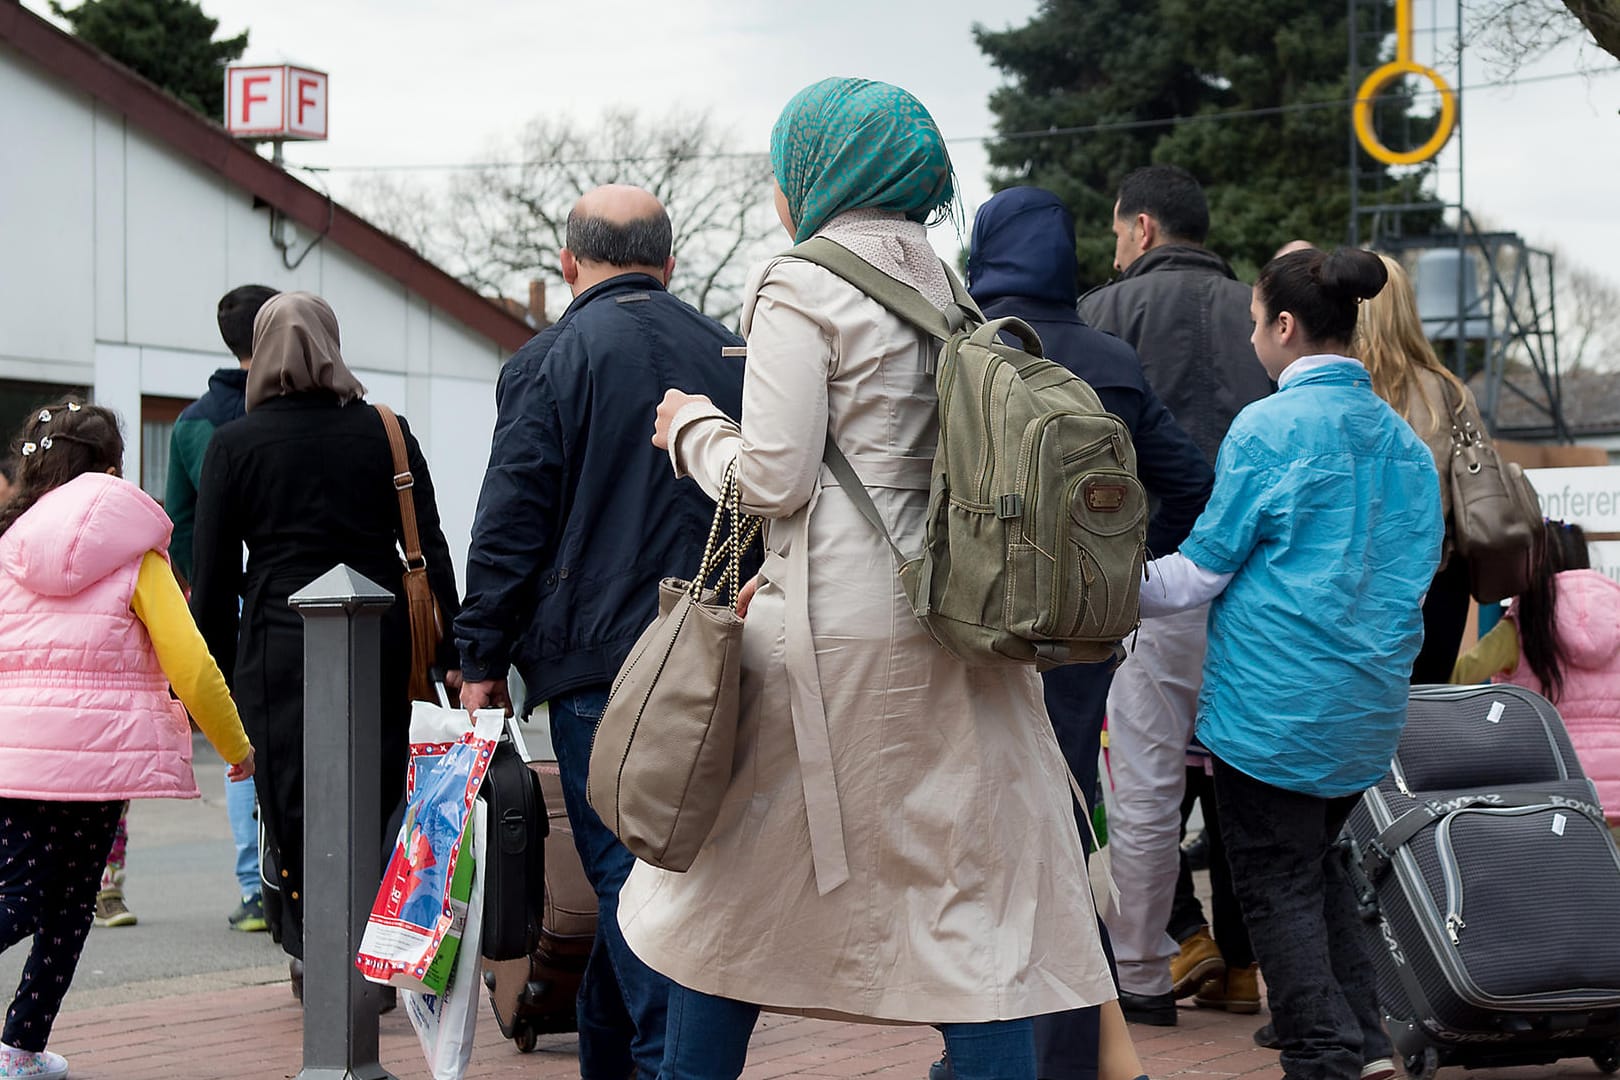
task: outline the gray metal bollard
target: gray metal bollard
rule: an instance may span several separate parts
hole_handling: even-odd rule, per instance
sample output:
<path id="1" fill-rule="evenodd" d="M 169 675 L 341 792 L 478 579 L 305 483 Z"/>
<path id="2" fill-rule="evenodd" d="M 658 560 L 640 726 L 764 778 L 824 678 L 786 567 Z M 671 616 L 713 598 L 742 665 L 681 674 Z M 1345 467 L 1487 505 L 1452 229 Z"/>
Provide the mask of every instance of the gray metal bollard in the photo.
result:
<path id="1" fill-rule="evenodd" d="M 378 1012 L 382 988 L 363 979 L 353 963 L 381 875 L 380 783 L 377 756 L 380 741 L 380 643 L 382 615 L 396 602 L 393 593 L 340 564 L 290 597 L 290 604 L 305 620 L 305 790 L 304 939 L 305 957 L 303 1067 L 298 1080 L 396 1080 L 378 1061 Z"/>

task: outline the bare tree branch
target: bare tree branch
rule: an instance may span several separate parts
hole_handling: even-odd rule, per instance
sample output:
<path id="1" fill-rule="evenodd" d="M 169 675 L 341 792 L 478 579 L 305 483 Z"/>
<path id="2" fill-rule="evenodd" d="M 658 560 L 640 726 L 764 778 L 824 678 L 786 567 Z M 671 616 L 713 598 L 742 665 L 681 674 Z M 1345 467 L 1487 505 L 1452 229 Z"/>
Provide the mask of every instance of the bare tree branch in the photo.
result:
<path id="1" fill-rule="evenodd" d="M 776 223 L 769 204 L 770 170 L 764 155 L 737 154 L 705 114 L 675 114 L 649 120 L 630 110 L 614 109 L 593 122 L 539 117 L 508 143 L 492 150 L 491 160 L 518 163 L 475 169 L 456 175 L 438 190 L 391 181 L 371 181 L 356 191 L 356 200 L 373 218 L 480 291 L 525 294 L 524 282 L 538 278 L 558 287 L 547 290 L 560 301 L 566 298 L 557 267 L 569 211 L 582 194 L 604 183 L 624 183 L 646 188 L 663 202 L 672 220 L 676 266 L 670 289 L 712 317 L 728 321 L 738 314 L 748 265 L 766 251 Z"/>

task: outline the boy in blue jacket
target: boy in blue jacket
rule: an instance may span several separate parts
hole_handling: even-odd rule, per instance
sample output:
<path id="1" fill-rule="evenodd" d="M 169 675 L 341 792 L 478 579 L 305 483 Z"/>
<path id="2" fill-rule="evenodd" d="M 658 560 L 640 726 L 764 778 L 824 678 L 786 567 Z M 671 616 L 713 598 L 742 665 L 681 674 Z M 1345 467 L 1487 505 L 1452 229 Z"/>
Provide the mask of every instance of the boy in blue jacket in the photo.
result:
<path id="1" fill-rule="evenodd" d="M 1232 875 L 1267 986 L 1285 1076 L 1302 1080 L 1387 1080 L 1395 1074 L 1355 905 L 1334 841 L 1358 796 L 1385 773 L 1405 721 L 1409 674 L 1422 639 L 1421 601 L 1438 564 L 1443 530 L 1438 480 L 1431 455 L 1409 426 L 1374 393 L 1366 369 L 1344 353 L 1354 334 L 1358 303 L 1380 292 L 1388 273 L 1369 251 L 1293 252 L 1266 265 L 1253 291 L 1254 346 L 1280 392 L 1241 411 L 1220 448 L 1212 499 L 1178 552 L 1151 562 L 1141 598 L 1144 618 L 1211 603 L 1197 734 L 1215 756 L 1215 788 Z"/>

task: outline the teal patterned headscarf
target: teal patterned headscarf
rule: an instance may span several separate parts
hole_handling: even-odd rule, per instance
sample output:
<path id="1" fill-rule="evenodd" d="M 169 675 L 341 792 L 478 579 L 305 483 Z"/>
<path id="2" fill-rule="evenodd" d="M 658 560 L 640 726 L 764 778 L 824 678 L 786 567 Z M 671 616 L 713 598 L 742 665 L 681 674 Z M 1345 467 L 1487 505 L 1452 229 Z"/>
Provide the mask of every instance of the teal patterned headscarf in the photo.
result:
<path id="1" fill-rule="evenodd" d="M 887 83 L 855 78 L 828 78 L 803 89 L 788 102 L 772 131 L 771 146 L 772 166 L 796 227 L 796 242 L 803 242 L 839 213 L 859 209 L 898 211 L 917 221 L 927 221 L 934 212 L 950 205 L 955 193 L 950 159 L 941 133 L 925 107 L 907 91 Z"/>

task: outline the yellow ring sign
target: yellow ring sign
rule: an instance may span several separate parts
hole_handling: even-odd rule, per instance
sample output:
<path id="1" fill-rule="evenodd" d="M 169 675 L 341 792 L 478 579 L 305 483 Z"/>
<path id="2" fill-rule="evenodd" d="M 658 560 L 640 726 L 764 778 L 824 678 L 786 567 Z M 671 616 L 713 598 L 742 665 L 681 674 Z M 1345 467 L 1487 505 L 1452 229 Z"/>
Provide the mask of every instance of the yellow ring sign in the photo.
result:
<path id="1" fill-rule="evenodd" d="M 1359 141 L 1370 156 L 1387 165 L 1411 165 L 1430 160 L 1442 149 L 1454 131 L 1457 113 L 1456 95 L 1439 73 L 1412 60 L 1412 0 L 1396 0 L 1396 26 L 1397 54 L 1395 60 L 1374 70 L 1359 87 L 1353 111 L 1353 123 Z M 1434 86 L 1440 97 L 1440 115 L 1434 132 L 1423 145 L 1408 151 L 1392 151 L 1379 140 L 1373 125 L 1373 103 L 1386 89 L 1408 75 L 1415 75 L 1427 80 Z"/>

